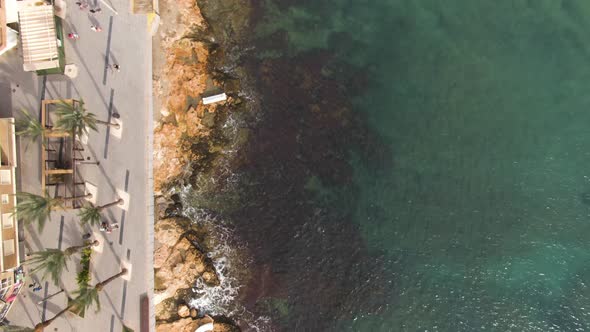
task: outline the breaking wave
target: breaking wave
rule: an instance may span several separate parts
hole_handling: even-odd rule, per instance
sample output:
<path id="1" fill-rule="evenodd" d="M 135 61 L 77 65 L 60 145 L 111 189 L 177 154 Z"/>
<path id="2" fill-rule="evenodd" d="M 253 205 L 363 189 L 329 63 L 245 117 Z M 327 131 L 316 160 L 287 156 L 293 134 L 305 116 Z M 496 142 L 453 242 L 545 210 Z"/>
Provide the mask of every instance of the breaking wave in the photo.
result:
<path id="1" fill-rule="evenodd" d="M 226 220 L 203 209 L 191 206 L 190 202 L 199 194 L 190 186 L 186 186 L 177 191 L 185 205 L 182 214 L 197 224 L 205 226 L 208 230 L 207 246 L 209 250 L 207 256 L 212 260 L 220 282 L 219 286 L 207 286 L 201 277 L 197 280 L 192 289 L 194 296 L 188 303 L 190 307 L 198 310 L 200 314 L 207 314 L 213 316 L 222 315 L 236 320 L 241 327 L 251 331 L 270 331 L 270 317 L 257 317 L 243 306 L 238 300 L 239 291 L 242 287 L 237 277 L 241 271 L 246 271 L 250 259 L 241 254 L 245 252 L 244 246 L 238 243 L 237 238 Z"/>

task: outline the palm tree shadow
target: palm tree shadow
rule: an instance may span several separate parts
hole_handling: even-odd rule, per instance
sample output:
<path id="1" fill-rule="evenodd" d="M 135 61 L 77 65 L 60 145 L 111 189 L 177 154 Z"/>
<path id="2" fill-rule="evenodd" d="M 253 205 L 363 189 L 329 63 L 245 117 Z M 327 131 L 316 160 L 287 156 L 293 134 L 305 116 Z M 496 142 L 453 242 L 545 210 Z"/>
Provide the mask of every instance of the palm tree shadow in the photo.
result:
<path id="1" fill-rule="evenodd" d="M 104 177 L 106 181 L 106 182 L 111 189 L 113 193 L 116 193 L 116 188 L 114 184 L 111 180 L 109 176 L 102 165 L 98 164 L 100 165 L 95 166 L 100 170 Z M 86 145 L 85 148 L 91 155 L 93 159 L 94 160 L 98 160 L 96 153 L 93 148 L 89 145 Z"/>
<path id="2" fill-rule="evenodd" d="M 66 222 L 64 229 L 63 240 L 64 248 L 67 248 L 69 246 L 75 246 L 80 245 L 84 243 L 84 239 L 82 238 L 82 234 L 84 234 L 84 231 L 78 223 L 76 218 L 71 218 L 70 222 Z"/>
<path id="3" fill-rule="evenodd" d="M 113 313 L 117 318 L 120 322 L 123 322 L 123 319 L 117 309 L 113 301 L 109 295 L 108 290 L 106 287 L 100 294 L 105 296 L 110 306 L 112 309 Z M 100 282 L 97 274 L 95 270 L 94 275 L 94 280 L 97 280 L 97 283 Z M 117 255 L 117 259 L 119 258 Z M 119 262 L 120 264 L 120 259 Z"/>
<path id="4" fill-rule="evenodd" d="M 47 316 L 47 311 L 49 311 L 54 314 L 62 310 L 62 308 L 56 304 L 49 301 L 45 301 L 46 315 L 44 316 Z M 36 293 L 29 292 L 29 298 L 35 303 L 39 302 L 40 301 L 44 298 Z"/>
<path id="5" fill-rule="evenodd" d="M 117 220 L 117 219 L 114 214 L 112 210 L 110 209 L 109 208 L 106 212 L 107 217 L 104 219 L 106 219 L 116 222 L 120 222 L 120 220 Z"/>
<path id="6" fill-rule="evenodd" d="M 0 103 L 0 116 L 5 117 L 10 117 L 14 114 L 13 113 L 11 90 L 12 89 L 10 83 L 6 82 L 0 82 L 0 100 L 3 100 L 3 103 Z"/>
<path id="7" fill-rule="evenodd" d="M 41 242 L 38 236 L 36 231 L 32 225 L 33 224 L 27 224 L 29 225 L 25 225 L 26 230 L 28 235 L 29 235 L 28 238 L 33 241 L 33 242 L 37 248 L 37 249 L 33 251 L 36 251 L 44 249 L 44 247 Z M 26 239 L 25 238 L 25 242 L 31 250 L 33 249 L 30 245 Z"/>
<path id="8" fill-rule="evenodd" d="M 31 325 L 35 325 L 36 323 L 33 318 L 31 314 L 25 305 L 24 306 L 25 301 L 21 300 L 18 301 L 17 300 L 15 305 L 19 306 L 18 305 L 22 306 L 22 310 L 16 309 L 13 310 L 18 310 L 18 312 L 24 312 L 26 315 Z M 39 317 L 40 319 L 41 315 L 38 311 Z"/>

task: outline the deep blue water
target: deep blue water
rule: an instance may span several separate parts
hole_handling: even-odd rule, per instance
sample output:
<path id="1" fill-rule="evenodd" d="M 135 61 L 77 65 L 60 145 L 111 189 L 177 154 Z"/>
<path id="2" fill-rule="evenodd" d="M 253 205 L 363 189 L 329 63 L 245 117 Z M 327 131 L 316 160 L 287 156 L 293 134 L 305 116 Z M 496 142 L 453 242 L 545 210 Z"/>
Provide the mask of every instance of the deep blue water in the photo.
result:
<path id="1" fill-rule="evenodd" d="M 590 149 L 590 37 L 590 3 L 579 0 L 428 1 L 424 0 L 268 0 L 256 2 L 249 49 L 237 58 L 253 79 L 250 98 L 256 98 L 259 109 L 234 115 L 234 127 L 244 143 L 224 168 L 214 183 L 219 192 L 199 196 L 195 208 L 204 205 L 230 225 L 252 275 L 236 293 L 249 315 L 271 317 L 270 331 L 590 331 Z"/>
<path id="2" fill-rule="evenodd" d="M 285 330 L 309 330 L 317 323 L 320 330 L 369 331 L 584 331 L 590 329 L 590 255 L 588 237 L 590 233 L 590 93 L 590 3 L 583 1 L 460 1 L 344 0 L 298 1 L 265 1 L 263 18 L 257 23 L 258 53 L 262 69 L 268 61 L 283 62 L 281 69 L 307 63 L 299 77 L 296 70 L 274 80 L 294 81 L 282 88 L 305 83 L 307 71 L 318 73 L 338 88 L 313 89 L 318 80 L 311 79 L 305 90 L 314 95 L 313 103 L 300 103 L 298 94 L 283 98 L 285 111 L 275 117 L 286 119 L 310 112 L 334 113 L 330 105 L 351 111 L 338 113 L 354 125 L 316 126 L 305 116 L 294 122 L 311 131 L 337 130 L 329 136 L 310 134 L 309 149 L 318 149 L 318 159 L 303 157 L 306 171 L 280 169 L 305 182 L 305 190 L 320 219 L 311 214 L 296 215 L 296 221 L 285 222 L 310 240 L 283 241 L 267 252 L 282 259 L 280 263 L 268 258 L 276 278 L 291 280 L 293 271 L 303 271 L 299 277 L 318 287 L 293 289 L 283 283 L 274 293 L 275 313 Z M 321 253 L 325 265 L 293 259 L 305 254 L 305 247 Z M 270 126 L 268 138 L 291 137 L 290 127 Z M 309 164 L 326 162 L 329 153 L 339 156 L 330 171 Z M 273 241 L 273 232 L 286 232 L 274 223 L 264 231 L 266 241 Z M 347 252 L 342 243 L 348 241 L 360 250 Z M 343 140 L 323 144 L 336 136 Z M 330 281 L 333 289 L 323 293 Z M 317 102 L 325 96 L 328 105 Z M 273 158 L 269 164 L 282 165 Z"/>

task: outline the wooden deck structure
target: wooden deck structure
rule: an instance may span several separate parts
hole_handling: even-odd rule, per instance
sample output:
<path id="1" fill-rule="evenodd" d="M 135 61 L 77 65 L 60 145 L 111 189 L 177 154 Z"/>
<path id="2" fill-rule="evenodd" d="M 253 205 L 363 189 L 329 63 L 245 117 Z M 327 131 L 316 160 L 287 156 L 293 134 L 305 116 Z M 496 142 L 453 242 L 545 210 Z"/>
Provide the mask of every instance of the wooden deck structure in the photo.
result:
<path id="1" fill-rule="evenodd" d="M 46 192 L 48 186 L 55 187 L 54 197 L 58 196 L 63 198 L 83 196 L 85 190 L 79 191 L 78 186 L 84 186 L 84 180 L 77 178 L 81 175 L 77 170 L 77 162 L 84 159 L 80 154 L 85 148 L 72 133 L 57 130 L 53 130 L 55 118 L 51 112 L 51 105 L 63 102 L 74 104 L 80 102 L 74 99 L 67 99 L 63 100 L 42 100 L 41 121 L 42 125 L 50 131 L 43 137 L 43 150 L 41 163 L 42 175 L 42 192 Z M 67 208 L 78 208 L 81 206 L 77 200 L 73 200 L 70 206 L 64 206 Z"/>

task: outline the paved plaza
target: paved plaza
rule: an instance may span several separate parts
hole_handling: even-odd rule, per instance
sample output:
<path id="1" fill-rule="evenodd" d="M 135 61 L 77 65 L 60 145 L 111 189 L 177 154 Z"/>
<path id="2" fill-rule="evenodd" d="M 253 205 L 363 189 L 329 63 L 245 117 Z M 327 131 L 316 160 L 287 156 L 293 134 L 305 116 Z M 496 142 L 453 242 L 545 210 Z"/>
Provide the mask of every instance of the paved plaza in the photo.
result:
<path id="1" fill-rule="evenodd" d="M 109 284 L 100 295 L 101 311 L 88 310 L 84 319 L 69 313 L 54 322 L 46 331 L 123 331 L 123 324 L 135 331 L 147 331 L 145 326 L 141 329 L 141 300 L 147 297 L 150 301 L 149 331 L 153 331 L 155 323 L 151 301 L 153 292 L 153 194 L 151 157 L 152 153 L 152 91 L 151 34 L 147 15 L 130 14 L 131 3 L 124 0 L 107 1 L 118 14 L 99 2 L 95 3 L 103 10 L 95 14 L 79 9 L 74 0 L 68 0 L 63 30 L 65 35 L 73 31 L 81 37 L 77 40 L 65 39 L 66 64 L 75 64 L 78 70 L 76 78 L 60 75 L 38 76 L 34 73 L 23 71 L 20 50 L 14 49 L 0 57 L 0 116 L 5 117 L 24 109 L 38 117 L 42 99 L 83 98 L 87 109 L 101 120 L 113 120 L 112 114 L 118 113 L 122 126 L 120 132 L 98 124 L 98 132 L 91 132 L 83 153 L 91 161 L 99 161 L 100 165 L 90 164 L 78 166 L 85 180 L 97 187 L 96 204 L 101 205 L 112 202 L 119 197 L 126 197 L 125 207 L 114 206 L 102 213 L 107 220 L 119 223 L 120 228 L 109 234 L 79 224 L 76 211 L 58 211 L 53 213 L 43 232 L 39 233 L 35 225 L 26 226 L 21 234 L 21 255 L 49 248 L 65 249 L 70 246 L 83 244 L 82 235 L 90 231 L 102 243 L 92 257 L 91 272 L 93 285 L 121 271 L 122 266 L 129 266 L 128 280 L 120 278 Z M 34 293 L 26 284 L 7 317 L 11 324 L 31 327 L 67 307 L 67 295 L 78 289 L 75 278 L 79 267 L 79 253 L 70 262 L 60 285 L 65 291 L 40 304 L 40 300 L 61 290 L 51 282 L 41 281 L 42 290 Z M 17 190 L 41 195 L 41 145 L 26 138 L 18 138 Z M 41 276 L 28 275 L 27 284 Z M 114 64 L 120 65 L 120 72 L 108 67 Z M 100 26 L 102 31 L 93 31 L 90 26 Z"/>

